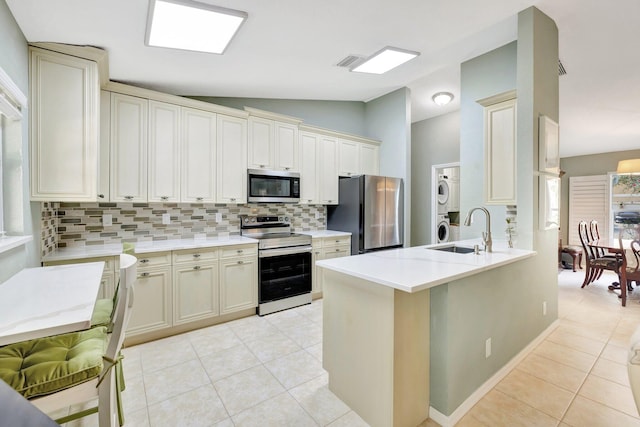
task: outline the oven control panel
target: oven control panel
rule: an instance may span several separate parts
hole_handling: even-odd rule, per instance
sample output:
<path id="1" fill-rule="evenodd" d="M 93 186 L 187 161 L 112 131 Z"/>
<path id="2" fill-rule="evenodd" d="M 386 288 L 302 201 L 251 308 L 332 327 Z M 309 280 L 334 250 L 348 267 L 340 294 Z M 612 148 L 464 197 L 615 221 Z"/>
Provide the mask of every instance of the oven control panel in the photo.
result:
<path id="1" fill-rule="evenodd" d="M 241 223 L 241 228 L 248 228 L 267 225 L 272 226 L 278 226 L 276 225 L 285 226 L 290 226 L 290 219 L 288 216 L 280 215 L 240 215 Z"/>

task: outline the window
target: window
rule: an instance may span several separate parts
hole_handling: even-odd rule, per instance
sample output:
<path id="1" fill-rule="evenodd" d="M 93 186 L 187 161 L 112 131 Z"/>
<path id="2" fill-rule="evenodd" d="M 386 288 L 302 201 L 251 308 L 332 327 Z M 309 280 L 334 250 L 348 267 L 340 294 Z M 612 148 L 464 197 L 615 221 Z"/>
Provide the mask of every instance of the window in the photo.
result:
<path id="1" fill-rule="evenodd" d="M 22 109 L 27 106 L 27 98 L 0 67 L 0 253 L 31 241 L 32 237 L 24 235 L 23 193 L 22 172 Z"/>

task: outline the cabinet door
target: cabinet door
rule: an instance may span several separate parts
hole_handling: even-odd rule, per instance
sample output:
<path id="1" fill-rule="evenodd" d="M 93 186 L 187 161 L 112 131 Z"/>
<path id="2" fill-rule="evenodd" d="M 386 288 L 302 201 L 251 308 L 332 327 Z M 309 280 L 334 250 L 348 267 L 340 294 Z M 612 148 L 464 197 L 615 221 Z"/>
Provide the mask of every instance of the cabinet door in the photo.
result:
<path id="1" fill-rule="evenodd" d="M 516 100 L 512 99 L 485 107 L 485 204 L 500 205 L 516 205 Z"/>
<path id="2" fill-rule="evenodd" d="M 338 159 L 339 165 L 338 174 L 341 176 L 348 176 L 357 175 L 359 172 L 359 144 L 358 142 L 342 139 L 338 139 Z"/>
<path id="3" fill-rule="evenodd" d="M 129 323 L 127 330 L 127 336 L 148 332 L 169 327 L 172 321 L 171 302 L 171 278 L 170 267 L 165 268 L 139 271 L 134 290 L 135 295 Z"/>
<path id="4" fill-rule="evenodd" d="M 252 169 L 274 169 L 274 124 L 273 120 L 264 119 L 259 117 L 249 117 L 248 122 L 248 166 Z"/>
<path id="5" fill-rule="evenodd" d="M 182 143 L 182 179 L 181 198 L 183 202 L 206 202 L 211 203 L 215 202 L 216 162 L 216 127 L 217 114 L 209 112 L 182 107 L 182 130 L 183 134 Z"/>
<path id="6" fill-rule="evenodd" d="M 360 174 L 373 175 L 379 175 L 379 146 L 372 144 L 361 143 L 359 147 L 359 158 Z"/>
<path id="7" fill-rule="evenodd" d="M 218 315 L 219 309 L 218 262 L 202 264 L 193 264 L 178 268 L 174 267 L 174 324 L 186 323 L 194 320 L 212 317 Z"/>
<path id="8" fill-rule="evenodd" d="M 313 248 L 312 253 L 312 293 L 316 294 L 322 291 L 322 284 L 319 276 L 321 269 L 316 266 L 316 261 L 323 260 L 322 239 L 318 238 L 314 238 L 312 244 Z"/>
<path id="9" fill-rule="evenodd" d="M 88 202 L 97 200 L 99 140 L 99 85 L 97 64 L 95 62 L 30 47 L 30 119 L 31 127 L 30 144 L 31 200 L 46 200 Z"/>
<path id="10" fill-rule="evenodd" d="M 110 200 L 110 165 L 110 125 L 111 103 L 111 93 L 107 91 L 100 91 L 100 133 L 99 150 L 98 183 L 98 189 L 97 200 L 100 202 L 105 202 Z"/>
<path id="11" fill-rule="evenodd" d="M 149 101 L 149 140 L 148 147 L 149 187 L 148 202 L 180 202 L 180 112 L 180 107 L 176 105 L 154 101 Z"/>
<path id="12" fill-rule="evenodd" d="M 319 135 L 306 132 L 300 132 L 299 136 L 300 154 L 300 193 L 300 204 L 319 204 L 319 186 L 318 166 L 317 162 L 319 146 Z"/>
<path id="13" fill-rule="evenodd" d="M 99 294 L 99 298 L 113 298 L 115 290 L 115 278 L 113 273 L 103 273 L 100 286 Z"/>
<path id="14" fill-rule="evenodd" d="M 247 185 L 247 119 L 218 115 L 217 120 L 217 193 L 216 199 L 218 203 L 246 203 Z"/>
<path id="15" fill-rule="evenodd" d="M 130 201 L 147 202 L 147 137 L 148 115 L 148 100 L 127 95 L 112 93 L 111 98 L 111 183 L 110 187 L 111 193 L 111 201 Z"/>
<path id="16" fill-rule="evenodd" d="M 319 142 L 319 160 L 318 165 L 319 187 L 320 193 L 319 195 L 320 203 L 330 205 L 338 203 L 338 188 L 337 153 L 337 143 L 335 139 L 322 136 Z"/>
<path id="17" fill-rule="evenodd" d="M 220 288 L 221 308 L 220 313 L 224 314 L 249 308 L 257 307 L 258 303 L 258 285 L 257 281 L 258 275 L 256 257 L 245 257 L 241 258 L 234 258 L 220 261 Z"/>
<path id="18" fill-rule="evenodd" d="M 298 161 L 299 157 L 298 148 L 299 144 L 298 135 L 298 130 L 297 125 L 279 122 L 274 122 L 275 138 L 275 169 L 281 170 L 299 172 Z"/>

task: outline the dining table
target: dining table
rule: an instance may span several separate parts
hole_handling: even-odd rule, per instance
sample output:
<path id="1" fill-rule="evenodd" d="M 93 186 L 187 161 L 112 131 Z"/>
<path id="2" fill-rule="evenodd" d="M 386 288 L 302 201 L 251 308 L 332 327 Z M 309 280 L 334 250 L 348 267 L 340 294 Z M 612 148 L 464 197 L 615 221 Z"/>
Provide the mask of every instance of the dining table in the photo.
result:
<path id="1" fill-rule="evenodd" d="M 620 294 L 622 306 L 626 306 L 627 294 L 627 286 L 626 273 L 627 261 L 625 251 L 631 248 L 632 239 L 606 238 L 601 238 L 589 242 L 588 246 L 598 249 L 603 249 L 612 254 L 621 254 L 621 265 L 619 269 L 619 275 L 621 296 Z"/>
<path id="2" fill-rule="evenodd" d="M 22 341 L 82 330 L 90 328 L 92 315 L 99 292 L 105 262 L 92 262 L 45 267 L 25 268 L 0 284 L 0 346 Z"/>

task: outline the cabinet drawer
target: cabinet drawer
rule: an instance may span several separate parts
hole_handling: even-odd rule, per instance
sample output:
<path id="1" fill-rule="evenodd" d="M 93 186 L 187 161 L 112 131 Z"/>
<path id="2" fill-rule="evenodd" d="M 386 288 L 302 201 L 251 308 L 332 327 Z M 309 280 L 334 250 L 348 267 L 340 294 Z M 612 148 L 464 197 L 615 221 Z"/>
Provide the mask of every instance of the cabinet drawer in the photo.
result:
<path id="1" fill-rule="evenodd" d="M 351 244 L 351 236 L 338 236 L 336 237 L 332 237 L 324 238 L 323 241 L 323 247 L 346 246 L 350 246 Z"/>
<path id="2" fill-rule="evenodd" d="M 198 248 L 196 249 L 179 250 L 173 252 L 173 264 L 181 264 L 200 261 L 206 262 L 207 261 L 218 260 L 218 249 L 214 248 Z"/>
<path id="3" fill-rule="evenodd" d="M 312 248 L 315 249 L 319 249 L 323 247 L 323 239 L 319 238 L 313 238 L 312 241 Z"/>
<path id="4" fill-rule="evenodd" d="M 250 244 L 248 245 L 237 245 L 225 247 L 220 250 L 221 254 L 220 255 L 221 258 L 240 257 L 242 256 L 257 255 L 257 244 Z"/>
<path id="5" fill-rule="evenodd" d="M 155 252 L 153 253 L 134 254 L 138 260 L 138 270 L 142 269 L 154 267 L 159 266 L 171 266 L 171 252 Z"/>

